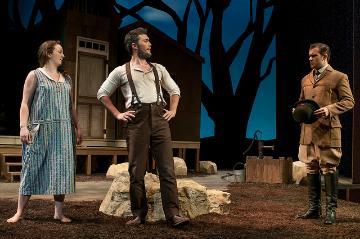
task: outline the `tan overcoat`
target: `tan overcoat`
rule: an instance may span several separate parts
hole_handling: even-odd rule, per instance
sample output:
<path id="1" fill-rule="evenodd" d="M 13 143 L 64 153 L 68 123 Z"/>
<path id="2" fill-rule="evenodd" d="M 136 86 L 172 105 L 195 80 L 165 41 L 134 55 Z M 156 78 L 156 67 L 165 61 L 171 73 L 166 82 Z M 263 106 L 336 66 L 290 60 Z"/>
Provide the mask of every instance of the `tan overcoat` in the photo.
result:
<path id="1" fill-rule="evenodd" d="M 329 111 L 329 116 L 322 118 L 311 124 L 302 124 L 301 127 L 300 144 L 307 145 L 312 143 L 322 147 L 341 147 L 341 124 L 338 115 L 343 113 L 353 108 L 355 103 L 349 83 L 347 75 L 334 69 L 329 65 L 319 77 L 319 80 L 315 82 L 313 70 L 302 79 L 301 87 L 300 100 L 307 99 L 311 99 L 318 103 L 320 107 L 327 107 Z"/>

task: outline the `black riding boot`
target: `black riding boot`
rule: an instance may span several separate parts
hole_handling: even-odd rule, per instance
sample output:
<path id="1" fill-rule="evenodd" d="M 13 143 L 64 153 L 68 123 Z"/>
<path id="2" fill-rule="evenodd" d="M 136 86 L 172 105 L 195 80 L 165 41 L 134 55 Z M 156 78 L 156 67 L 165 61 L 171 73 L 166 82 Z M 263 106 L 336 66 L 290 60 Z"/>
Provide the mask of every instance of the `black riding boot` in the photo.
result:
<path id="1" fill-rule="evenodd" d="M 337 197 L 337 174 L 335 173 L 324 174 L 325 183 L 326 199 L 326 217 L 324 223 L 327 224 L 334 224 L 336 220 Z"/>
<path id="2" fill-rule="evenodd" d="M 308 192 L 309 203 L 309 207 L 307 211 L 303 214 L 298 214 L 296 218 L 303 219 L 315 219 L 320 218 L 321 212 L 321 187 L 320 174 L 309 174 L 308 172 L 307 176 Z"/>

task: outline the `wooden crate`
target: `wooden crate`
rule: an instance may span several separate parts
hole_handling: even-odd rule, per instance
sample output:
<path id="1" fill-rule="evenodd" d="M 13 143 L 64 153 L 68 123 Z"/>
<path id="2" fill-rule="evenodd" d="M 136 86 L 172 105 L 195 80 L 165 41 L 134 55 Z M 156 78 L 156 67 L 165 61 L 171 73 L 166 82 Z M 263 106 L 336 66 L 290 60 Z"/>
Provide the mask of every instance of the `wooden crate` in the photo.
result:
<path id="1" fill-rule="evenodd" d="M 278 159 L 273 159 L 272 157 L 266 156 L 262 159 L 258 159 L 257 156 L 247 156 L 246 163 L 246 182 L 252 182 L 275 183 L 292 183 L 292 158 L 287 158 L 281 157 Z"/>

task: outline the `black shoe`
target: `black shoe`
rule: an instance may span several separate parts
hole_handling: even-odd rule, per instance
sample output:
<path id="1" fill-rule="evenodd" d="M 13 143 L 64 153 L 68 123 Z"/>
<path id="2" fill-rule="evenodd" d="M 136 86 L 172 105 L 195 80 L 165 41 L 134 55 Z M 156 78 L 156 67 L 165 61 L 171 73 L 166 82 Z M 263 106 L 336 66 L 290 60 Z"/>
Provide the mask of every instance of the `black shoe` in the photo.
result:
<path id="1" fill-rule="evenodd" d="M 316 219 L 320 218 L 321 214 L 321 186 L 320 175 L 318 174 L 307 174 L 308 192 L 309 207 L 307 211 L 303 214 L 299 214 L 295 217 L 298 219 Z"/>
<path id="2" fill-rule="evenodd" d="M 327 211 L 326 213 L 326 217 L 324 221 L 324 224 L 328 225 L 335 224 L 336 222 L 336 214 L 335 210 L 333 211 Z"/>
<path id="3" fill-rule="evenodd" d="M 320 209 L 312 210 L 309 209 L 308 211 L 302 214 L 298 214 L 296 217 L 296 219 L 316 219 L 320 218 L 321 212 L 320 214 Z"/>
<path id="4" fill-rule="evenodd" d="M 336 223 L 336 218 L 337 198 L 337 186 L 338 182 L 337 174 L 335 173 L 324 174 L 325 183 L 326 199 L 326 215 L 324 223 L 328 225 L 330 225 Z"/>
<path id="5" fill-rule="evenodd" d="M 130 226 L 135 226 L 143 224 L 145 224 L 145 220 L 144 218 L 140 218 L 138 215 L 137 217 L 131 220 L 127 221 L 125 225 Z"/>
<path id="6" fill-rule="evenodd" d="M 180 216 L 178 215 L 173 216 L 171 219 L 168 220 L 168 225 L 173 227 L 178 228 L 183 226 L 189 224 L 190 220 L 189 218 Z"/>

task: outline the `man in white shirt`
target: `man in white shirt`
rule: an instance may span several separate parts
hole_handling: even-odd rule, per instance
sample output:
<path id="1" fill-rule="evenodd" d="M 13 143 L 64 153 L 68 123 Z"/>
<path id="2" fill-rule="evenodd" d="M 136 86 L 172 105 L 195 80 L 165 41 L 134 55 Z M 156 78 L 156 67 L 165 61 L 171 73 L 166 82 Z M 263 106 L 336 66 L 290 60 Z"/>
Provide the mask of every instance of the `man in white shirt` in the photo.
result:
<path id="1" fill-rule="evenodd" d="M 155 63 L 151 63 L 147 61 L 151 56 L 151 44 L 145 28 L 138 28 L 129 32 L 125 37 L 124 43 L 127 50 L 131 56 L 131 61 L 114 69 L 100 88 L 97 95 L 98 98 L 109 111 L 113 114 L 116 119 L 127 123 L 127 142 L 129 162 L 131 210 L 135 218 L 125 224 L 132 225 L 144 224 L 148 209 L 144 181 L 144 176 L 146 172 L 146 166 L 148 159 L 149 146 L 153 157 L 156 161 L 160 180 L 160 188 L 163 208 L 167 222 L 174 227 L 178 227 L 189 223 L 189 219 L 179 215 L 179 207 L 177 185 L 174 170 L 174 164 L 172 150 L 171 134 L 168 121 L 175 117 L 180 96 L 180 90 L 164 66 Z M 119 86 L 125 99 L 126 112 L 121 112 L 114 106 L 109 97 Z M 163 88 L 170 94 L 170 105 L 169 110 L 163 108 L 166 104 L 163 97 L 161 88 Z"/>

